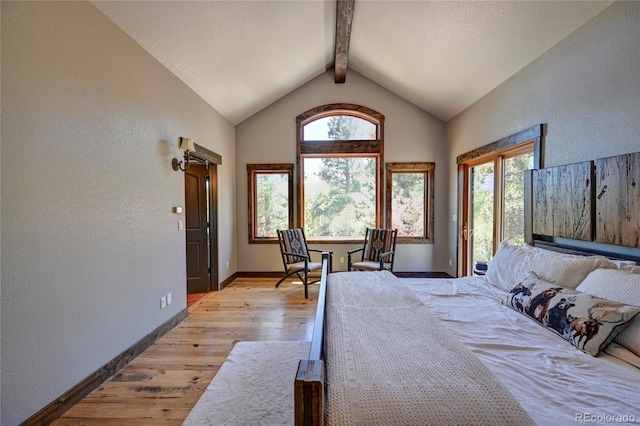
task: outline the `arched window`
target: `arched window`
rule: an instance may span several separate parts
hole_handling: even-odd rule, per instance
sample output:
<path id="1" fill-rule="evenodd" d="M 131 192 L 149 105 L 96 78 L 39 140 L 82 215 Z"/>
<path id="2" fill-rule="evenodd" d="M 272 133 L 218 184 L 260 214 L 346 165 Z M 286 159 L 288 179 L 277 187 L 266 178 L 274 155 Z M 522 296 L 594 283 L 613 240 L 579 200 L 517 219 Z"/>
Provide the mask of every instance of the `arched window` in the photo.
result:
<path id="1" fill-rule="evenodd" d="M 341 140 L 345 141 L 358 140 L 378 140 L 378 123 L 362 117 L 349 114 L 349 111 L 336 111 L 334 115 L 317 117 L 302 126 L 302 141 L 332 141 Z"/>
<path id="2" fill-rule="evenodd" d="M 296 120 L 297 128 L 297 159 L 298 165 L 297 196 L 297 217 L 309 240 L 332 241 L 344 242 L 362 239 L 367 227 L 380 227 L 382 220 L 382 203 L 384 116 L 374 110 L 354 104 L 331 104 L 318 107 L 299 115 Z"/>

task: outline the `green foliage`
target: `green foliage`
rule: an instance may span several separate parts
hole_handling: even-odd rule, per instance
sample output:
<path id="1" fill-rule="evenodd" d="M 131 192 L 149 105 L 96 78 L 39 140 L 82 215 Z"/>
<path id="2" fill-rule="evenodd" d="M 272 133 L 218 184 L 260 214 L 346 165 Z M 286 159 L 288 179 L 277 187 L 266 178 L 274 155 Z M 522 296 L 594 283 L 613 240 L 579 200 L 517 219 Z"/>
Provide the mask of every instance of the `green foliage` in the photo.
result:
<path id="1" fill-rule="evenodd" d="M 488 260 L 492 259 L 493 241 L 494 205 L 494 171 L 493 162 L 474 167 L 472 171 L 472 186 L 470 194 L 470 201 L 472 208 L 469 227 L 472 231 L 471 239 L 472 243 L 472 259 L 474 263 L 478 260 Z"/>
<path id="2" fill-rule="evenodd" d="M 524 241 L 524 184 L 522 171 L 527 169 L 532 158 L 532 153 L 511 158 L 504 161 L 504 200 L 503 223 L 503 239 L 514 245 L 522 245 Z"/>
<path id="3" fill-rule="evenodd" d="M 354 137 L 356 129 L 356 123 L 353 117 L 347 116 L 334 116 L 329 119 L 328 124 L 329 129 L 328 136 L 330 140 L 350 140 Z"/>
<path id="4" fill-rule="evenodd" d="M 348 237 L 364 235 L 366 228 L 374 226 L 375 222 L 376 194 L 376 162 L 374 158 L 366 157 L 326 157 L 321 159 L 318 169 L 305 177 L 305 232 L 311 236 L 334 237 Z M 329 139 L 340 141 L 357 139 L 358 127 L 357 119 L 350 116 L 332 116 L 327 122 Z M 311 168 L 312 159 L 305 159 L 305 171 Z M 318 178 L 322 183 L 313 180 Z"/>
<path id="5" fill-rule="evenodd" d="M 256 237 L 260 238 L 277 236 L 277 229 L 287 229 L 289 226 L 289 210 L 288 177 L 286 174 L 266 173 L 256 175 L 256 233 Z"/>
<path id="6" fill-rule="evenodd" d="M 371 182 L 375 182 L 375 160 L 366 158 L 322 158 L 319 169 L 315 174 L 321 181 L 320 189 L 312 195 L 308 190 L 305 194 L 305 229 L 308 235 L 328 237 L 344 237 L 364 235 L 365 229 L 375 224 L 375 189 Z M 305 188 L 311 187 L 305 176 Z"/>
<path id="7" fill-rule="evenodd" d="M 322 164 L 323 166 L 319 173 L 320 178 L 327 182 L 330 182 L 336 193 L 345 195 L 360 192 L 361 188 L 360 180 L 354 179 L 354 174 L 359 174 L 357 169 L 358 163 L 358 159 L 354 158 L 322 158 Z"/>
<path id="8" fill-rule="evenodd" d="M 473 167 L 473 175 L 472 188 L 470 196 L 472 209 L 470 223 L 470 227 L 473 231 L 472 238 L 472 260 L 474 264 L 478 260 L 490 260 L 493 255 L 494 191 L 494 177 L 493 162 Z M 502 215 L 503 239 L 514 245 L 522 245 L 524 241 L 524 192 L 523 171 L 529 168 L 533 154 L 528 153 L 503 160 L 503 210 Z"/>
<path id="9" fill-rule="evenodd" d="M 425 186 L 424 173 L 406 173 L 394 173 L 392 180 L 392 228 L 398 229 L 398 236 L 424 237 L 425 233 L 424 224 L 425 226 L 424 208 L 425 198 Z"/>

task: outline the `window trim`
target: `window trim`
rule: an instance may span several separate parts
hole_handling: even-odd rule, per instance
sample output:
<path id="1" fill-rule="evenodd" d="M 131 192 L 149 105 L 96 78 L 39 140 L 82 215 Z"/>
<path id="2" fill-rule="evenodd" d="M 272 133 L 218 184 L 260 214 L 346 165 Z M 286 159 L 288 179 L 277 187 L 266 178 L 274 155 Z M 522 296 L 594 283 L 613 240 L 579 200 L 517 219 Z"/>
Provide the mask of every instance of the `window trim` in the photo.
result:
<path id="1" fill-rule="evenodd" d="M 247 195 L 248 203 L 248 239 L 250 244 L 259 243 L 273 244 L 278 243 L 278 239 L 277 235 L 273 237 L 255 237 L 255 227 L 257 223 L 256 215 L 257 197 L 255 181 L 258 174 L 287 174 L 289 179 L 288 188 L 288 195 L 289 199 L 288 206 L 288 213 L 289 217 L 288 224 L 289 229 L 294 227 L 294 205 L 293 201 L 294 175 L 294 164 L 290 163 L 285 163 L 281 164 L 247 164 L 247 173 L 248 191 Z"/>
<path id="2" fill-rule="evenodd" d="M 384 125 L 385 116 L 370 108 L 354 104 L 342 103 L 336 103 L 319 106 L 311 109 L 301 114 L 296 117 L 296 165 L 298 172 L 298 177 L 296 183 L 296 216 L 298 225 L 304 228 L 304 210 L 303 206 L 304 194 L 304 176 L 303 157 L 325 157 L 329 156 L 338 157 L 367 156 L 376 157 L 377 164 L 376 183 L 377 187 L 376 196 L 376 228 L 383 222 L 383 207 L 382 202 L 384 194 L 383 182 L 384 176 Z M 303 126 L 317 119 L 337 115 L 348 115 L 360 118 L 376 124 L 377 128 L 377 140 L 351 140 L 345 141 L 337 140 L 315 141 L 303 140 Z M 315 238 L 307 236 L 308 241 L 314 243 L 358 243 L 363 241 L 365 235 L 360 238 Z"/>
<path id="3" fill-rule="evenodd" d="M 385 195 L 386 211 L 386 227 L 392 229 L 392 178 L 394 173 L 423 173 L 425 178 L 424 211 L 425 222 L 424 227 L 426 235 L 419 237 L 397 236 L 396 241 L 401 244 L 433 244 L 434 240 L 434 186 L 435 166 L 435 162 L 403 162 L 399 163 L 386 163 L 386 191 Z"/>
<path id="4" fill-rule="evenodd" d="M 533 169 L 544 168 L 544 138 L 546 134 L 546 124 L 538 124 L 494 142 L 458 156 L 456 160 L 458 167 L 458 190 L 457 239 L 458 243 L 457 260 L 457 276 L 464 276 L 470 273 L 468 254 L 468 241 L 464 236 L 464 228 L 468 221 L 469 212 L 467 208 L 469 195 L 468 168 L 476 165 L 493 160 L 498 157 L 510 157 L 512 153 L 522 153 L 521 147 L 525 146 L 532 147 L 534 162 Z M 500 217 L 500 229 L 494 224 L 494 255 L 499 244 L 498 232 L 502 232 L 502 217 Z M 496 183 L 496 188 L 499 183 L 502 187 L 502 161 L 494 171 L 495 179 L 501 181 Z M 502 216 L 502 207 L 499 199 L 494 206 L 494 211 Z M 495 193 L 495 199 L 500 198 Z M 494 218 L 494 223 L 498 219 Z"/>

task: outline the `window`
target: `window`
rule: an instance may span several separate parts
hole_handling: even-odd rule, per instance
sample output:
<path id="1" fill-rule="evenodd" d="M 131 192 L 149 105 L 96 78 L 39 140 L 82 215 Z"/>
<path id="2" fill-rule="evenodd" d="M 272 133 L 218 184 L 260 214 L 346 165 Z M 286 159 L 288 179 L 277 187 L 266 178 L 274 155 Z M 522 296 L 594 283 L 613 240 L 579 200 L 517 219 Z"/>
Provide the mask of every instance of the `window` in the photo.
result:
<path id="1" fill-rule="evenodd" d="M 404 242 L 417 243 L 433 243 L 433 221 L 434 179 L 435 163 L 426 162 L 424 163 L 389 163 L 385 166 L 387 171 L 386 182 L 386 227 L 398 230 L 397 240 L 400 244 Z"/>
<path id="2" fill-rule="evenodd" d="M 270 243 L 277 242 L 277 230 L 293 228 L 293 164 L 247 164 L 249 227 L 249 243 L 256 243 L 266 242 Z"/>
<path id="3" fill-rule="evenodd" d="M 461 156 L 457 159 L 459 174 L 459 230 L 458 243 L 459 251 L 458 276 L 471 274 L 478 260 L 490 261 L 499 244 L 503 240 L 515 245 L 521 245 L 524 241 L 524 185 L 523 170 L 540 167 L 541 162 L 542 125 L 538 125 Z"/>
<path id="4" fill-rule="evenodd" d="M 376 179 L 377 159 L 373 157 L 325 157 L 307 157 L 303 158 L 305 196 L 304 210 L 303 214 L 305 218 L 305 230 L 310 236 L 336 238 L 358 236 L 364 236 L 367 227 L 374 227 L 376 220 Z"/>
<path id="5" fill-rule="evenodd" d="M 467 238 L 469 242 L 469 258 L 472 266 L 479 260 L 490 261 L 496 249 L 496 245 L 503 240 L 513 245 L 521 246 L 524 241 L 524 192 L 523 171 L 532 168 L 533 154 L 533 145 L 528 143 L 505 152 L 474 162 L 468 163 L 469 183 L 469 189 L 467 231 Z"/>
<path id="6" fill-rule="evenodd" d="M 304 141 L 344 140 L 377 140 L 377 127 L 375 123 L 363 118 L 346 114 L 340 115 L 340 111 L 335 111 L 336 115 L 327 116 L 316 119 L 303 126 L 302 131 L 302 137 Z"/>
<path id="7" fill-rule="evenodd" d="M 368 108 L 351 104 L 331 104 L 312 109 L 297 117 L 298 202 L 297 211 L 300 226 L 304 227 L 308 239 L 318 241 L 338 241 L 345 242 L 361 240 L 367 227 L 378 227 L 382 221 L 382 192 L 383 132 L 384 116 Z"/>

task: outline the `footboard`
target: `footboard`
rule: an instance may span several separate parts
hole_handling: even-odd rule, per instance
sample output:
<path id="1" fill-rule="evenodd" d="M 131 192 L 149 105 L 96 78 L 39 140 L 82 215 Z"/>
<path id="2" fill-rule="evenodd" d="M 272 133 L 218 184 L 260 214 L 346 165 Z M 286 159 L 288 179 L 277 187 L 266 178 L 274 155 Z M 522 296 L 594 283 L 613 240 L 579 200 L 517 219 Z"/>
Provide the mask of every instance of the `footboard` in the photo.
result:
<path id="1" fill-rule="evenodd" d="M 324 391 L 325 387 L 324 378 L 323 342 L 324 334 L 325 310 L 327 279 L 330 270 L 330 253 L 324 252 L 322 256 L 322 272 L 314 326 L 311 343 L 309 357 L 300 361 L 296 375 L 294 388 L 295 425 L 314 425 L 319 426 L 324 424 Z"/>

